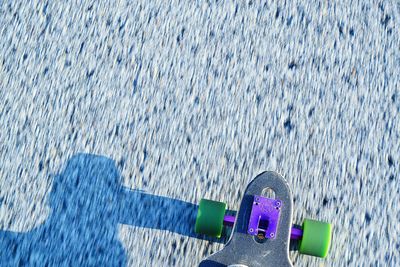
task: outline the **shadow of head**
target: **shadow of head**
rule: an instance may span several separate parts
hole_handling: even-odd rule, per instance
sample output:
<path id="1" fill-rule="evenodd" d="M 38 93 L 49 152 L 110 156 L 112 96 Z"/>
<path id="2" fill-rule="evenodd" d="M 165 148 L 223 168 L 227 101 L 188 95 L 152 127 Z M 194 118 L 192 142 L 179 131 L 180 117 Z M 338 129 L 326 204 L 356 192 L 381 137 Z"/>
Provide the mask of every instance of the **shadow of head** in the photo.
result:
<path id="1" fill-rule="evenodd" d="M 54 178 L 51 191 L 49 197 L 49 202 L 52 212 L 52 216 L 58 217 L 65 220 L 70 219 L 75 221 L 84 219 L 86 223 L 91 222 L 102 223 L 106 222 L 116 224 L 118 220 L 118 216 L 115 212 L 118 208 L 118 203 L 123 189 L 122 184 L 122 179 L 118 170 L 115 165 L 114 161 L 106 157 L 87 154 L 78 154 L 71 158 L 62 172 Z"/>

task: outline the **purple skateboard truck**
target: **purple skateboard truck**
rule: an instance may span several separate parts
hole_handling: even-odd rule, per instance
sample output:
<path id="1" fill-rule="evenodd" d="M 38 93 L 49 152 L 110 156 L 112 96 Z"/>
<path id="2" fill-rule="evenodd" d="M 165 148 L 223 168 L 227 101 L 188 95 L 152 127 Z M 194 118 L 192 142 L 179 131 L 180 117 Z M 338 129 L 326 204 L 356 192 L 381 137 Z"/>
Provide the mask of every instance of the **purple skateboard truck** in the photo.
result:
<path id="1" fill-rule="evenodd" d="M 261 240 L 267 238 L 274 239 L 276 234 L 277 227 L 279 219 L 281 203 L 280 200 L 270 199 L 265 197 L 259 196 L 255 196 L 249 221 L 248 232 L 249 235 L 256 236 Z M 291 227 L 290 238 L 292 240 L 299 240 L 302 238 L 303 232 L 300 228 Z M 224 215 L 223 224 L 224 225 L 229 227 L 233 227 L 235 220 L 235 216 L 229 215 Z"/>
<path id="2" fill-rule="evenodd" d="M 202 261 L 199 266 L 203 267 L 212 266 L 293 266 L 289 257 L 289 248 L 290 240 L 295 240 L 299 245 L 299 253 L 323 258 L 327 257 L 332 234 L 332 226 L 328 223 L 308 219 L 304 220 L 302 227 L 296 227 L 292 226 L 293 201 L 290 189 L 288 184 L 281 175 L 275 172 L 264 172 L 253 179 L 246 188 L 239 210 L 235 216 L 226 213 L 226 203 L 202 199 L 200 202 L 196 220 L 195 233 L 221 238 L 224 228 L 232 228 L 229 239 L 222 250 L 211 255 Z"/>

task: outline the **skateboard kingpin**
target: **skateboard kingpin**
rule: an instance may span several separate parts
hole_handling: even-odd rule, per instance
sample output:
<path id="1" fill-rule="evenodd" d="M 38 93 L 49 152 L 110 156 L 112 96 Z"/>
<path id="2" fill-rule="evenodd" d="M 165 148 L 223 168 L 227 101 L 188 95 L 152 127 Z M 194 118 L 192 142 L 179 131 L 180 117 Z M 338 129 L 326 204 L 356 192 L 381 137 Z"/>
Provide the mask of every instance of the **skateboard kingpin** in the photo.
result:
<path id="1" fill-rule="evenodd" d="M 308 219 L 304 220 L 302 228 L 292 227 L 292 220 L 293 202 L 291 192 L 288 184 L 281 175 L 275 172 L 263 172 L 253 179 L 246 188 L 237 216 L 227 215 L 225 203 L 203 199 L 200 202 L 195 227 L 196 233 L 219 238 L 222 234 L 223 226 L 233 227 L 229 240 L 222 250 L 211 255 L 200 263 L 200 267 L 213 266 L 246 266 L 250 267 L 263 266 L 292 266 L 289 256 L 289 244 L 291 239 L 299 241 L 299 252 L 305 254 L 323 258 L 327 256 L 330 244 L 332 232 L 332 226 L 328 223 Z M 272 190 L 275 194 L 274 198 L 265 196 L 267 190 Z"/>

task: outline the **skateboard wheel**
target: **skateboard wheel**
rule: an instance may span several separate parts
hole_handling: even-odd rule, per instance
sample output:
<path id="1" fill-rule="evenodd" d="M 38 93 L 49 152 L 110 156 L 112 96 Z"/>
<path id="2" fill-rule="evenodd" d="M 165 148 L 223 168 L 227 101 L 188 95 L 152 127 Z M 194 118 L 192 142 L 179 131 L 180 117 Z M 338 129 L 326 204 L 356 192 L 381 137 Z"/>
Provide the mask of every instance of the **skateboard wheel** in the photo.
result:
<path id="1" fill-rule="evenodd" d="M 324 258 L 327 256 L 331 240 L 332 228 L 331 224 L 314 220 L 309 219 L 305 219 L 303 223 L 303 236 L 300 242 L 299 251 L 302 254 L 304 254 Z"/>
<path id="2" fill-rule="evenodd" d="M 220 238 L 223 228 L 223 221 L 226 209 L 226 204 L 222 202 L 214 201 L 205 199 L 201 199 L 199 205 L 195 226 L 195 232 L 199 234 L 204 234 L 213 237 Z"/>

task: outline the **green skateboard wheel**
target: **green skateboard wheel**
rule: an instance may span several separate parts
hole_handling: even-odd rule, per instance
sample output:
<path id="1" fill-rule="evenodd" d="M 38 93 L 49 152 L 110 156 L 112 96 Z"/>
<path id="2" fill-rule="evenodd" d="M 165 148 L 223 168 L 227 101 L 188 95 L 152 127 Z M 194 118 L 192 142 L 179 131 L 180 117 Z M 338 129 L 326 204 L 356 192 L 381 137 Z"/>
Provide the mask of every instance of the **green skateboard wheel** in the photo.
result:
<path id="1" fill-rule="evenodd" d="M 327 256 L 331 240 L 332 228 L 331 224 L 323 222 L 307 219 L 305 219 L 303 225 L 303 236 L 300 242 L 299 252 L 303 254 L 324 258 Z"/>
<path id="2" fill-rule="evenodd" d="M 226 209 L 226 204 L 222 202 L 219 202 L 205 199 L 201 199 L 199 205 L 195 226 L 195 232 L 199 234 L 204 234 L 213 237 L 220 238 L 223 228 L 223 221 Z"/>

